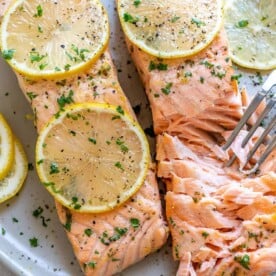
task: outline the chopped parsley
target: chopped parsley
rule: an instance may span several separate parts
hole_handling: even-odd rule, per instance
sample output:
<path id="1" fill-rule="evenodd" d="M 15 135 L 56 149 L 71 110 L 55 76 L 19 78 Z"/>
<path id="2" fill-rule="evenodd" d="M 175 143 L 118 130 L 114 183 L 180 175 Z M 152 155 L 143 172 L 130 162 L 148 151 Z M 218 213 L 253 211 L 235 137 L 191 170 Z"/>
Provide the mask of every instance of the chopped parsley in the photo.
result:
<path id="1" fill-rule="evenodd" d="M 87 266 L 93 268 L 94 269 L 95 268 L 97 263 L 94 261 L 89 261 L 91 262 L 87 263 Z"/>
<path id="2" fill-rule="evenodd" d="M 52 174 L 56 174 L 60 172 L 58 166 L 58 164 L 54 162 L 53 161 L 50 165 L 50 172 L 48 173 Z"/>
<path id="3" fill-rule="evenodd" d="M 121 106 L 117 106 L 116 110 L 119 114 L 124 115 L 124 111 Z"/>
<path id="4" fill-rule="evenodd" d="M 261 21 L 263 21 L 269 18 L 269 16 L 267 14 L 266 16 L 262 16 Z"/>
<path id="5" fill-rule="evenodd" d="M 60 109 L 63 109 L 67 103 L 68 104 L 74 103 L 73 97 L 74 93 L 73 89 L 72 91 L 71 89 L 68 94 L 68 95 L 63 94 L 57 99 L 57 103 L 58 103 Z"/>
<path id="6" fill-rule="evenodd" d="M 39 206 L 38 208 L 33 211 L 32 215 L 37 218 L 38 217 L 43 213 L 43 208 Z"/>
<path id="7" fill-rule="evenodd" d="M 56 189 L 55 184 L 54 182 L 43 182 L 43 185 L 46 187 L 50 187 L 54 193 L 60 193 L 61 191 Z"/>
<path id="8" fill-rule="evenodd" d="M 48 64 L 47 63 L 43 63 L 39 65 L 39 69 L 41 70 L 45 69 Z"/>
<path id="9" fill-rule="evenodd" d="M 128 152 L 129 149 L 128 148 L 124 143 L 126 142 L 122 141 L 119 137 L 116 141 L 116 144 L 120 146 L 121 151 L 124 153 Z"/>
<path id="10" fill-rule="evenodd" d="M 214 68 L 211 72 L 212 75 L 219 78 L 219 79 L 223 79 L 221 78 L 225 77 L 226 73 L 224 70 L 219 71 L 215 71 Z"/>
<path id="11" fill-rule="evenodd" d="M 205 239 L 206 238 L 209 236 L 209 233 L 204 231 L 203 233 L 202 231 L 202 235 Z"/>
<path id="12" fill-rule="evenodd" d="M 93 232 L 92 229 L 88 228 L 84 230 L 85 235 L 89 237 L 91 236 Z"/>
<path id="13" fill-rule="evenodd" d="M 71 46 L 72 51 L 80 58 L 78 59 L 79 58 L 74 58 L 76 62 L 77 61 L 79 60 L 79 59 L 83 61 L 85 61 L 86 57 L 85 58 L 85 53 L 87 53 L 90 51 L 87 49 L 80 49 L 76 46 L 73 43 Z"/>
<path id="14" fill-rule="evenodd" d="M 180 19 L 180 17 L 178 16 L 174 16 L 171 20 L 172 23 L 174 23 Z"/>
<path id="15" fill-rule="evenodd" d="M 109 236 L 107 232 L 105 230 L 103 233 L 101 237 L 99 237 L 100 241 L 105 245 L 109 245 L 110 243 L 118 240 L 128 232 L 128 230 L 127 228 L 123 228 L 115 227 L 114 230 L 114 232 L 112 236 Z"/>
<path id="16" fill-rule="evenodd" d="M 36 51 L 32 51 L 31 53 L 30 51 L 30 59 L 31 63 L 38 62 L 42 61 L 47 55 L 41 55 L 37 52 Z"/>
<path id="17" fill-rule="evenodd" d="M 200 64 L 205 66 L 206 68 L 210 69 L 214 67 L 214 64 L 211 63 L 207 60 L 203 60 L 205 61 L 201 61 Z"/>
<path id="18" fill-rule="evenodd" d="M 41 159 L 37 161 L 38 166 L 39 165 L 43 163 L 44 161 L 45 160 Z"/>
<path id="19" fill-rule="evenodd" d="M 78 197 L 72 197 L 72 201 L 71 205 L 73 205 L 73 207 L 75 210 L 79 210 L 81 208 L 81 204 L 78 203 Z"/>
<path id="20" fill-rule="evenodd" d="M 132 227 L 136 230 L 138 227 L 139 229 L 140 223 L 139 219 L 135 218 L 131 218 L 130 221 Z"/>
<path id="21" fill-rule="evenodd" d="M 165 95 L 169 95 L 171 92 L 172 83 L 170 82 L 169 84 L 168 82 L 164 88 L 161 88 L 161 90 Z"/>
<path id="22" fill-rule="evenodd" d="M 2 227 L 1 232 L 3 236 L 6 234 L 6 230 Z"/>
<path id="23" fill-rule="evenodd" d="M 17 218 L 13 217 L 12 220 L 14 223 L 18 223 L 19 221 Z"/>
<path id="24" fill-rule="evenodd" d="M 36 7 L 37 13 L 33 16 L 36 17 L 41 17 L 43 14 L 43 10 L 41 5 L 39 5 Z"/>
<path id="25" fill-rule="evenodd" d="M 2 57 L 6 60 L 11 60 L 13 57 L 16 50 L 14 49 L 10 49 L 2 51 Z"/>
<path id="26" fill-rule="evenodd" d="M 38 96 L 34 93 L 32 92 L 28 92 L 26 93 L 30 100 L 32 100 Z"/>
<path id="27" fill-rule="evenodd" d="M 109 241 L 114 242 L 112 241 L 116 241 L 118 240 L 127 233 L 128 229 L 127 228 L 123 228 L 115 227 L 114 229 L 115 233 L 110 237 L 109 236 Z"/>
<path id="28" fill-rule="evenodd" d="M 192 18 L 191 21 L 192 24 L 196 24 L 196 25 L 198 28 L 202 26 L 203 26 L 207 25 L 202 21 L 196 18 Z"/>
<path id="29" fill-rule="evenodd" d="M 187 78 L 188 77 L 192 77 L 192 73 L 189 71 L 185 72 L 185 75 L 183 75 Z"/>
<path id="30" fill-rule="evenodd" d="M 248 270 L 250 270 L 249 264 L 250 266 L 250 259 L 249 255 L 246 254 L 244 255 L 241 257 L 242 256 L 237 256 L 233 259 L 237 262 L 243 267 Z"/>
<path id="31" fill-rule="evenodd" d="M 137 7 L 141 4 L 141 0 L 134 0 L 133 4 L 136 8 Z"/>
<path id="32" fill-rule="evenodd" d="M 38 26 L 38 31 L 39 33 L 43 33 L 43 30 L 41 26 Z"/>
<path id="33" fill-rule="evenodd" d="M 168 64 L 160 63 L 155 63 L 152 61 L 151 60 L 148 68 L 150 72 L 151 71 L 158 69 L 156 70 L 162 71 L 166 71 L 168 68 Z"/>
<path id="34" fill-rule="evenodd" d="M 65 229 L 69 232 L 71 231 L 72 216 L 72 215 L 68 210 L 66 213 L 66 221 L 64 225 L 63 225 Z"/>
<path id="35" fill-rule="evenodd" d="M 138 22 L 139 20 L 139 18 L 137 17 L 134 18 L 133 16 L 128 13 L 124 13 L 123 18 L 125 22 L 128 22 L 134 24 Z"/>
<path id="36" fill-rule="evenodd" d="M 66 71 L 69 71 L 71 67 L 71 65 L 70 64 L 66 64 L 64 67 L 65 72 Z"/>
<path id="37" fill-rule="evenodd" d="M 240 81 L 238 80 L 243 76 L 240 74 L 236 75 L 232 75 L 231 77 L 231 81 L 232 80 Z"/>
<path id="38" fill-rule="evenodd" d="M 97 142 L 96 139 L 90 137 L 89 136 L 88 141 L 94 144 L 95 146 Z"/>
<path id="39" fill-rule="evenodd" d="M 237 27 L 242 28 L 246 27 L 249 23 L 248 20 L 243 20 L 239 21 L 236 25 Z"/>
<path id="40" fill-rule="evenodd" d="M 32 237 L 34 238 L 29 239 L 30 246 L 33 247 L 38 247 L 38 239 L 36 237 Z"/>
<path id="41" fill-rule="evenodd" d="M 117 162 L 113 165 L 116 167 L 122 170 L 123 172 L 124 170 L 122 164 L 119 162 Z"/>

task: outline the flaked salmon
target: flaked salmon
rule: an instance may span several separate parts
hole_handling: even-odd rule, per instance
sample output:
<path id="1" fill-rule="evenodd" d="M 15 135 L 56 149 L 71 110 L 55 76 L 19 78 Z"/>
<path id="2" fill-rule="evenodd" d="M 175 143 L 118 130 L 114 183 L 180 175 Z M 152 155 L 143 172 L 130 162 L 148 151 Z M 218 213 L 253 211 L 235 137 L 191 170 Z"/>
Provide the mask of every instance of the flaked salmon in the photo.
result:
<path id="1" fill-rule="evenodd" d="M 118 273 L 161 247 L 166 242 L 168 235 L 167 225 L 163 217 L 156 178 L 154 165 L 152 164 L 145 181 L 138 193 L 121 206 L 109 212 L 100 214 L 89 214 L 73 212 L 56 202 L 56 207 L 59 218 L 67 233 L 77 259 L 85 275 L 102 275 L 106 276 Z M 106 50 L 99 59 L 89 70 L 66 79 L 54 80 L 32 80 L 17 73 L 19 85 L 29 101 L 34 112 L 36 127 L 39 132 L 52 116 L 59 111 L 58 99 L 70 98 L 70 102 L 79 103 L 89 102 L 106 103 L 119 106 L 135 117 L 130 105 L 119 84 L 114 66 L 108 50 Z M 8 1 L 2 1 L 1 14 L 8 5 Z M 30 97 L 30 93 L 36 97 Z"/>
<path id="2" fill-rule="evenodd" d="M 276 190 L 276 150 L 270 155 L 259 176 L 247 178 L 236 169 L 243 160 L 247 150 L 239 151 L 239 138 L 228 153 L 224 152 L 221 147 L 229 133 L 236 125 L 243 113 L 243 108 L 249 103 L 246 92 L 239 93 L 236 81 L 231 78 L 234 74 L 228 54 L 227 39 L 222 29 L 212 43 L 204 50 L 192 57 L 169 60 L 160 60 L 144 52 L 127 39 L 128 47 L 143 82 L 151 106 L 155 132 L 157 136 L 157 147 L 158 175 L 167 185 L 166 202 L 166 214 L 173 241 L 173 257 L 181 262 L 176 275 L 182 276 L 195 275 L 209 276 L 220 275 L 268 275 L 276 270 Z M 225 168 L 224 163 L 233 152 L 237 153 L 239 160 L 230 168 Z M 162 64 L 166 70 L 158 70 L 158 66 L 150 66 L 153 64 Z M 251 123 L 255 121 L 257 116 L 252 116 Z M 261 111 L 257 110 L 255 115 Z"/>

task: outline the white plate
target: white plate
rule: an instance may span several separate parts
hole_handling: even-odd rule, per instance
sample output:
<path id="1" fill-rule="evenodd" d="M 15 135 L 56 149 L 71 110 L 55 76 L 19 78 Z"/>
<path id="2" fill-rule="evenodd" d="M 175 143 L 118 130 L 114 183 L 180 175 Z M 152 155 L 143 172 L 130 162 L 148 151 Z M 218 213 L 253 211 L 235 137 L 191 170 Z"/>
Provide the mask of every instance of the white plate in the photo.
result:
<path id="1" fill-rule="evenodd" d="M 55 211 L 54 202 L 52 198 L 39 182 L 35 170 L 30 170 L 23 190 L 13 199 L 0 205 L 0 260 L 5 266 L 0 265 L 0 275 L 42 275 L 83 275 L 75 258 L 62 226 L 59 222 Z M 27 114 L 32 114 L 30 107 L 19 88 L 14 74 L 4 60 L 0 57 L 0 110 L 10 123 L 15 134 L 19 137 L 23 144 L 28 156 L 29 163 L 34 165 L 34 148 L 37 135 L 32 121 L 25 118 Z M 132 105 L 141 107 L 138 118 L 143 128 L 151 127 L 151 115 L 144 91 L 135 69 L 127 52 L 117 16 L 114 1 L 105 0 L 103 1 L 109 13 L 111 29 L 111 38 L 110 47 L 114 61 L 116 65 L 120 82 Z M 159 275 L 169 276 L 174 275 L 178 264 L 172 261 L 170 241 L 160 251 L 149 256 L 143 261 L 120 274 L 122 275 L 140 276 Z M 259 85 L 253 86 L 254 82 L 260 82 L 255 72 L 246 72 L 247 76 L 242 78 L 242 82 L 249 87 L 259 88 Z M 42 207 L 44 217 L 47 227 L 43 226 L 42 218 L 35 218 L 32 214 L 37 207 Z M 34 237 L 38 238 L 39 246 L 35 248 L 31 247 L 28 240 Z M 152 148 L 154 148 L 154 140 L 149 137 Z M 5 228 L 5 235 L 1 232 Z"/>

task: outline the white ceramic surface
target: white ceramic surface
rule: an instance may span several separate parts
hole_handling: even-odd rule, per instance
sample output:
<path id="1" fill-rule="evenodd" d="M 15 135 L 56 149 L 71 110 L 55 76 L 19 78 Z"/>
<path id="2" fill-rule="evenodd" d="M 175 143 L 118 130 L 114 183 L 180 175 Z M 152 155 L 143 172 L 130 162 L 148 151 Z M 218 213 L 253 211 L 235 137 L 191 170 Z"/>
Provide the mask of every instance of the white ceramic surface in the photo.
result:
<path id="1" fill-rule="evenodd" d="M 30 170 L 24 187 L 18 196 L 0 205 L 0 276 L 21 275 L 82 275 L 62 226 L 57 219 L 53 200 L 39 182 L 35 170 Z M 37 135 L 32 121 L 27 119 L 32 112 L 27 102 L 19 88 L 15 76 L 4 60 L 0 57 L 0 110 L 5 116 L 11 125 L 14 132 L 21 140 L 28 155 L 28 162 L 34 165 L 34 148 Z M 151 127 L 151 116 L 149 107 L 139 78 L 127 52 L 116 13 L 115 5 L 112 0 L 104 0 L 103 2 L 109 12 L 111 29 L 111 36 L 110 47 L 114 61 L 117 67 L 120 82 L 133 107 L 137 106 L 141 108 L 138 118 L 143 128 Z M 148 257 L 143 261 L 125 271 L 120 275 L 168 276 L 175 275 L 177 265 L 172 259 L 170 241 L 166 246 L 156 253 Z M 241 82 L 255 91 L 259 88 L 259 84 L 254 86 L 254 82 L 260 82 L 255 72 L 243 72 Z M 31 213 L 40 206 L 44 209 L 43 214 L 47 227 L 43 226 L 42 218 L 35 218 Z M 28 240 L 34 237 L 38 238 L 39 246 L 35 248 L 31 247 Z M 154 148 L 154 140 L 149 137 L 152 148 Z"/>

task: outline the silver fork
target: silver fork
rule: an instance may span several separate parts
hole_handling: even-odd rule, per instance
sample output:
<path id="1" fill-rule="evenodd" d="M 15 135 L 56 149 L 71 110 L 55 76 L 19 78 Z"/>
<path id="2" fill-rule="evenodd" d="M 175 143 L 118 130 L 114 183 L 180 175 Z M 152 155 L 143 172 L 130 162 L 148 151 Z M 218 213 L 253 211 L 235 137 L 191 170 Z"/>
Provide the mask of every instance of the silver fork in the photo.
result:
<path id="1" fill-rule="evenodd" d="M 237 136 L 240 131 L 265 97 L 272 92 L 273 87 L 276 86 L 276 70 L 274 70 L 269 76 L 263 85 L 261 91 L 257 93 L 246 110 L 243 116 L 240 121 L 235 128 L 223 147 L 223 150 L 227 150 L 231 145 Z M 274 106 L 276 102 L 276 93 L 273 93 L 272 97 L 267 104 L 266 107 L 254 125 L 250 130 L 247 135 L 243 140 L 241 145 L 243 149 L 244 148 L 256 130 L 260 125 L 265 117 L 270 111 Z M 261 144 L 263 144 L 266 137 L 269 134 L 276 124 L 276 114 L 274 114 L 271 119 L 268 123 L 263 133 L 256 142 L 253 147 L 250 151 L 245 162 L 244 166 L 248 163 L 255 153 Z M 247 174 L 256 173 L 260 166 L 274 149 L 276 145 L 276 137 L 275 133 L 274 133 L 265 150 L 257 161 L 255 165 L 251 170 L 246 171 L 242 170 Z M 231 166 L 236 158 L 235 153 L 230 160 L 226 164 L 227 167 Z"/>

